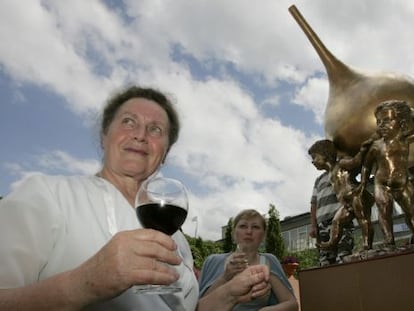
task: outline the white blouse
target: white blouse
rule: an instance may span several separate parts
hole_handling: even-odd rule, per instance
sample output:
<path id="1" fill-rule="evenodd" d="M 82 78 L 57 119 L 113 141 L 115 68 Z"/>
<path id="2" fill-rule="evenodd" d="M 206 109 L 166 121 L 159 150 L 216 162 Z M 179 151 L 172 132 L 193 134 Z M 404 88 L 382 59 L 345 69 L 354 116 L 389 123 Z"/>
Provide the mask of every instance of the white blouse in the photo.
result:
<path id="1" fill-rule="evenodd" d="M 120 192 L 110 183 L 100 177 L 92 176 L 53 176 L 37 175 L 28 179 L 15 191 L 0 201 L 0 288 L 12 288 L 27 285 L 47 278 L 78 266 L 92 256 L 109 241 L 114 234 L 119 231 L 142 228 L 132 207 Z M 177 268 L 181 278 L 177 281 L 182 288 L 183 292 L 165 296 L 137 294 L 131 289 L 114 299 L 96 306 L 92 310 L 195 310 L 198 297 L 198 284 L 193 271 L 193 260 L 190 248 L 184 236 L 180 231 L 172 236 L 178 246 L 178 252 L 184 260 Z"/>

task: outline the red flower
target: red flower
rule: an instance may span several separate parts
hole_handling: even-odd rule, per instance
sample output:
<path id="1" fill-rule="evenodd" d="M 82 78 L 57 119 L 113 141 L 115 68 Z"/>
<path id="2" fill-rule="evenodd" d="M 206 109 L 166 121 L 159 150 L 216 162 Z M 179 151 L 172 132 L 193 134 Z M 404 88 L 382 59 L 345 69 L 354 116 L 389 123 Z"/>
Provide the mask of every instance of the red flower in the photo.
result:
<path id="1" fill-rule="evenodd" d="M 299 264 L 299 260 L 294 256 L 287 256 L 283 257 L 283 258 L 281 262 L 283 264 L 294 263 Z"/>

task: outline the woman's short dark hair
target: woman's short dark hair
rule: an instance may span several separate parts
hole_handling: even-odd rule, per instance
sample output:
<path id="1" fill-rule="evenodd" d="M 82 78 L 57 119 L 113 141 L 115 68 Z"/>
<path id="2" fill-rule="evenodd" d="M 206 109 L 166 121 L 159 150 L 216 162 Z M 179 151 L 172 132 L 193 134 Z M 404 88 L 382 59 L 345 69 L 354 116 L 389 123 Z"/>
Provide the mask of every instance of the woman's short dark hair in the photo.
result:
<path id="1" fill-rule="evenodd" d="M 153 101 L 159 105 L 167 114 L 169 122 L 169 148 L 177 141 L 180 128 L 180 123 L 178 114 L 170 99 L 161 92 L 155 89 L 136 86 L 130 86 L 109 98 L 103 110 L 100 132 L 101 136 L 107 133 L 108 129 L 120 107 L 128 100 L 134 98 L 142 98 Z"/>

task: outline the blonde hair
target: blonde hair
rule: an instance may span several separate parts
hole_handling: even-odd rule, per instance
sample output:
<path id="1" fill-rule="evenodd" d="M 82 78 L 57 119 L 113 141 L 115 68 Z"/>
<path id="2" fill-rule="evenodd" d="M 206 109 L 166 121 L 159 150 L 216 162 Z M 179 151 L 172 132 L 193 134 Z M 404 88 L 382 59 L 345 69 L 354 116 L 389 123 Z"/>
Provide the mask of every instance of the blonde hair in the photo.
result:
<path id="1" fill-rule="evenodd" d="M 261 220 L 264 230 L 266 232 L 267 224 L 265 217 L 259 213 L 259 212 L 254 209 L 246 209 L 244 210 L 243 210 L 236 215 L 233 222 L 233 231 L 241 219 L 251 219 L 257 217 L 259 217 Z"/>

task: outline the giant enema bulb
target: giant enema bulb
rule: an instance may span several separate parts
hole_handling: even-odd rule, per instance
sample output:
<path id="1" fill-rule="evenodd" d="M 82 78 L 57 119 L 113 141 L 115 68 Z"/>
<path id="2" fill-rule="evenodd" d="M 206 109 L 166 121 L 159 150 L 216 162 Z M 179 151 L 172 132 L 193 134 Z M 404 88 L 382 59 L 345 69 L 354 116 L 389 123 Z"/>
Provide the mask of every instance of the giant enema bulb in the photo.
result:
<path id="1" fill-rule="evenodd" d="M 402 74 L 394 73 L 383 73 L 369 74 L 346 65 L 335 57 L 325 46 L 295 6 L 291 5 L 289 11 L 301 28 L 313 46 L 321 60 L 326 70 L 329 84 L 329 95 L 325 110 L 324 123 L 325 136 L 333 141 L 340 152 L 345 155 L 353 155 L 357 153 L 362 142 L 369 138 L 376 131 L 376 122 L 374 114 L 375 107 L 382 101 L 394 99 L 405 100 L 410 106 L 414 108 L 414 80 Z M 410 162 L 414 164 L 414 148 L 410 149 Z"/>

